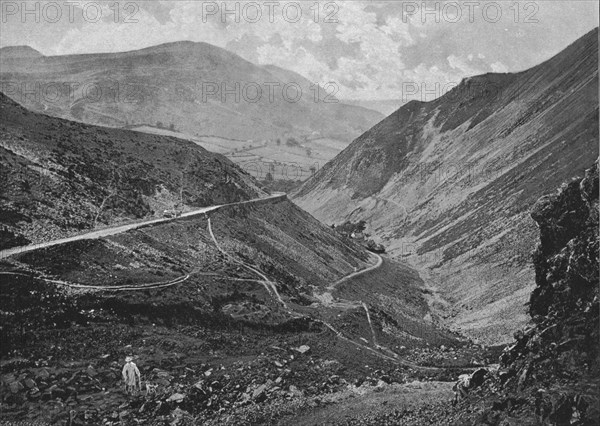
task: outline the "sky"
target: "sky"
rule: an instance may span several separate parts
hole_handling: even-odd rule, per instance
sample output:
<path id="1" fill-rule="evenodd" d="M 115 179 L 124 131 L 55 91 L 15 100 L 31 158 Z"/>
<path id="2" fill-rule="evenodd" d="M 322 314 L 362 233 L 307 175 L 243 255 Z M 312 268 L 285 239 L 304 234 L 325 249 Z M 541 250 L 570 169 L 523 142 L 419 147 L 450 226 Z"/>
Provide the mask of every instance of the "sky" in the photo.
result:
<path id="1" fill-rule="evenodd" d="M 465 77 L 492 72 L 512 72 L 524 70 L 549 58 L 598 25 L 599 1 L 347 1 L 111 1 L 9 1 L 1 0 L 0 46 L 28 45 L 46 55 L 51 55 L 127 51 L 180 40 L 202 41 L 227 49 L 256 64 L 272 64 L 295 71 L 317 84 L 335 83 L 337 98 L 359 100 L 398 99 L 419 88 L 435 97 L 455 86 Z"/>

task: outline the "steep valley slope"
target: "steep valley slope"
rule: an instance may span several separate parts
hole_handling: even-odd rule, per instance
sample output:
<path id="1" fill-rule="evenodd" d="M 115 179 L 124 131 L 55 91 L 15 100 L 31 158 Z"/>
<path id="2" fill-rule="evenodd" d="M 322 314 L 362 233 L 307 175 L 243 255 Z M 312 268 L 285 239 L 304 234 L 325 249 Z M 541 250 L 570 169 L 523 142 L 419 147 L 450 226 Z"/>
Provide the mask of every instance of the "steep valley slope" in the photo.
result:
<path id="1" fill-rule="evenodd" d="M 599 351 L 600 347 L 599 248 L 598 162 L 580 178 L 576 178 L 540 198 L 530 210 L 531 217 L 539 226 L 539 237 L 532 260 L 535 270 L 535 287 L 529 298 L 530 326 L 515 331 L 513 341 L 504 348 L 497 364 L 488 366 L 478 380 L 472 380 L 468 395 L 452 404 L 448 402 L 435 404 L 435 393 L 442 390 L 437 386 L 414 386 L 408 393 L 415 393 L 431 401 L 416 409 L 390 409 L 387 403 L 383 409 L 381 401 L 390 401 L 404 398 L 403 393 L 389 389 L 373 396 L 367 395 L 358 402 L 350 399 L 344 409 L 355 412 L 352 424 L 375 426 L 387 424 L 478 426 L 482 425 L 497 426 L 571 425 L 576 426 L 598 425 L 600 421 L 600 364 Z M 328 414 L 339 415 L 340 408 L 333 407 L 321 409 Z M 331 424 L 349 424 L 341 422 Z"/>
<path id="2" fill-rule="evenodd" d="M 266 194 L 251 177 L 223 156 L 211 153 L 190 142 L 170 137 L 143 134 L 138 132 L 87 125 L 31 112 L 0 93 L 0 205 L 2 220 L 0 249 L 47 241 L 145 217 L 162 216 L 164 209 L 171 209 L 182 201 L 190 208 L 252 199 Z"/>
<path id="3" fill-rule="evenodd" d="M 418 268 L 423 279 L 433 292 L 430 304 L 449 324 L 484 342 L 503 342 L 509 340 L 513 330 L 528 321 L 525 304 L 534 282 L 534 271 L 529 260 L 538 229 L 527 213 L 537 199 L 587 169 L 598 156 L 598 29 L 595 29 L 549 60 L 531 69 L 514 74 L 488 74 L 464 79 L 456 88 L 432 102 L 412 101 L 362 135 L 304 184 L 293 196 L 296 203 L 326 224 L 339 224 L 345 221 L 367 220 L 367 231 L 382 242 L 393 257 L 407 260 Z"/>

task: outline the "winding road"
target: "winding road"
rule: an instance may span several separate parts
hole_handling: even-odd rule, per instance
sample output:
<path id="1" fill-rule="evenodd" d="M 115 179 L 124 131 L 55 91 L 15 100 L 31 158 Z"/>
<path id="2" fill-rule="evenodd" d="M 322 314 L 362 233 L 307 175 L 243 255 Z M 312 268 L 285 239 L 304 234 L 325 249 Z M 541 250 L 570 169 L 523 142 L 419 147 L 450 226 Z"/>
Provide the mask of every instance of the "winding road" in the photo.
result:
<path id="1" fill-rule="evenodd" d="M 171 222 L 207 213 L 226 206 L 241 205 L 288 197 L 286 193 L 274 193 L 272 195 L 245 201 L 205 207 L 184 213 L 180 216 L 175 218 L 160 218 L 147 220 L 129 224 L 110 227 L 82 234 L 56 240 L 2 250 L 0 252 L 0 259 L 8 257 L 12 255 L 28 252 L 81 240 L 95 239 L 118 234 L 144 227 Z"/>
<path id="2" fill-rule="evenodd" d="M 283 300 L 280 295 L 275 285 L 266 275 L 256 268 L 236 258 L 221 248 L 213 232 L 211 224 L 211 220 L 212 219 L 208 218 L 208 229 L 212 239 L 215 245 L 219 251 L 234 262 L 240 265 L 254 273 L 258 275 L 262 279 L 260 281 L 266 289 L 269 294 L 272 295 L 274 294 L 278 301 L 287 309 L 287 304 Z"/>
<path id="3" fill-rule="evenodd" d="M 281 297 L 274 282 L 255 266 L 238 259 L 224 250 L 218 242 L 212 228 L 211 219 L 208 217 L 208 230 L 217 249 L 227 257 L 260 277 L 255 280 L 229 277 L 211 273 L 204 273 L 194 270 L 180 277 L 167 281 L 135 285 L 107 286 L 88 285 L 72 283 L 43 277 L 36 277 L 43 281 L 76 289 L 96 291 L 140 291 L 165 288 L 180 284 L 186 281 L 193 275 L 206 275 L 217 276 L 224 279 L 232 279 L 238 281 L 257 282 L 262 284 L 270 296 L 274 297 L 286 310 L 290 315 L 297 318 L 306 316 L 292 310 Z M 225 206 L 237 205 L 260 202 L 288 197 L 285 193 L 276 193 L 269 196 L 241 202 L 205 207 L 185 213 L 175 218 L 161 218 L 143 221 L 131 224 L 117 226 L 57 240 L 4 250 L 0 251 L 0 259 L 14 255 L 81 240 L 102 238 L 149 226 L 171 222 L 207 213 Z M 328 322 L 313 317 L 313 320 L 322 324 L 334 332 L 338 338 L 366 351 L 374 355 L 395 363 L 416 369 L 431 371 L 440 370 L 435 367 L 423 367 L 402 359 L 395 353 L 389 349 L 378 345 L 367 306 L 362 301 L 348 302 L 348 307 L 364 307 L 371 330 L 374 348 L 357 342 L 345 336 Z M 380 267 L 383 262 L 382 257 L 374 253 L 369 254 L 377 260 L 374 264 L 359 271 L 353 272 L 329 285 L 325 294 L 329 295 L 328 299 L 333 300 L 331 293 L 338 285 L 358 276 L 368 273 Z M 18 272 L 0 272 L 3 275 L 28 275 Z"/>
<path id="4" fill-rule="evenodd" d="M 368 252 L 371 256 L 376 258 L 376 263 L 373 265 L 361 270 L 352 273 L 342 278 L 328 286 L 327 289 L 332 292 L 338 285 L 343 283 L 362 274 L 367 273 L 376 269 L 381 266 L 383 262 L 383 258 L 377 254 L 372 252 Z"/>

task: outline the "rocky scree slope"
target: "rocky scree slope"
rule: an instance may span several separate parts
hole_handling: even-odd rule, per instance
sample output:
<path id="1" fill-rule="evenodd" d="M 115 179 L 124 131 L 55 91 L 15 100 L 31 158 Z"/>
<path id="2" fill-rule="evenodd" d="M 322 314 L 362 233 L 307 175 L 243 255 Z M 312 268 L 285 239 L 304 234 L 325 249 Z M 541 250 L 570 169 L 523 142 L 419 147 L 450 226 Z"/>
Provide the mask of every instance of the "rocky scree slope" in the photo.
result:
<path id="1" fill-rule="evenodd" d="M 410 102 L 358 138 L 346 149 L 309 179 L 293 196 L 296 203 L 326 224 L 366 220 L 369 233 L 378 237 L 392 255 L 406 259 L 419 268 L 422 277 L 434 291 L 431 304 L 447 323 L 484 342 L 507 342 L 514 329 L 528 320 L 524 307 L 535 275 L 528 259 L 538 231 L 527 213 L 538 198 L 591 165 L 598 154 L 598 32 L 596 28 L 547 61 L 531 69 L 515 74 L 488 74 L 464 79 L 456 88 L 432 102 Z"/>
<path id="2" fill-rule="evenodd" d="M 184 204 L 190 208 L 246 200 L 265 195 L 250 176 L 221 155 L 211 153 L 192 143 L 174 138 L 81 124 L 29 111 L 0 93 L 0 202 L 2 243 L 0 248 L 23 245 L 33 242 L 47 241 L 111 224 L 158 215 L 178 203 L 182 194 Z"/>
<path id="3" fill-rule="evenodd" d="M 153 126 L 160 121 L 166 128 L 172 124 L 177 130 L 190 135 L 218 136 L 231 139 L 249 140 L 282 138 L 288 136 L 310 136 L 316 131 L 322 136 L 349 142 L 383 118 L 379 112 L 360 107 L 338 103 L 324 103 L 324 90 L 309 89 L 310 83 L 303 77 L 282 69 L 272 73 L 269 68 L 258 66 L 229 51 L 209 44 L 184 41 L 164 44 L 134 51 L 115 53 L 15 58 L 11 51 L 0 50 L 1 76 L 7 94 L 33 110 L 72 120 L 115 127 L 137 124 L 148 124 Z M 24 89 L 37 91 L 35 96 L 24 94 Z M 290 81 L 295 87 L 284 88 Z M 296 87 L 302 87 L 302 93 L 297 93 Z"/>

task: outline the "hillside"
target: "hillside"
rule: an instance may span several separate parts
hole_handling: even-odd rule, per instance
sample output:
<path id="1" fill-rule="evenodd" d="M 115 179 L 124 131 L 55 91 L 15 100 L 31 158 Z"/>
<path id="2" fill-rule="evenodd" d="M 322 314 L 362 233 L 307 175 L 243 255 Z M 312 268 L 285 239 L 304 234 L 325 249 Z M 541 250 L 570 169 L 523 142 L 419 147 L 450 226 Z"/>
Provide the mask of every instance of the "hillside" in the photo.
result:
<path id="1" fill-rule="evenodd" d="M 32 57 L 28 60 L 7 60 L 11 52 L 0 50 L 1 74 L 6 94 L 31 109 L 67 119 L 116 127 L 162 123 L 165 128 L 172 126 L 183 133 L 193 136 L 214 136 L 245 141 L 307 136 L 316 133 L 348 143 L 384 117 L 380 113 L 348 105 L 323 103 L 307 88 L 303 77 L 297 76 L 291 77 L 304 89 L 297 100 L 295 88 L 289 88 L 284 95 L 283 88 L 288 81 L 282 81 L 266 67 L 257 66 L 226 50 L 204 43 L 174 42 L 130 52 L 42 57 Z M 34 87 L 35 95 L 23 94 L 23 87 L 29 89 Z"/>
<path id="2" fill-rule="evenodd" d="M 421 276 L 433 292 L 430 298 L 431 305 L 450 324 L 485 342 L 507 341 L 514 329 L 529 321 L 524 307 L 534 279 L 534 271 L 528 259 L 537 236 L 537 228 L 527 212 L 538 198 L 588 168 L 598 155 L 598 32 L 596 28 L 549 60 L 531 69 L 515 74 L 488 74 L 465 79 L 454 90 L 431 102 L 412 101 L 362 135 L 293 194 L 297 204 L 327 224 L 366 220 L 368 232 L 378 237 L 392 256 L 407 260 L 420 269 Z"/>
<path id="3" fill-rule="evenodd" d="M 369 394 L 357 401 L 351 400 L 345 409 L 352 412 L 353 424 L 372 426 L 388 424 L 477 426 L 530 425 L 571 425 L 580 426 L 597 425 L 600 420 L 599 313 L 600 309 L 598 268 L 599 262 L 598 181 L 598 162 L 582 177 L 570 180 L 551 193 L 540 198 L 530 210 L 531 217 L 539 226 L 538 241 L 532 262 L 536 271 L 535 286 L 529 298 L 529 313 L 532 322 L 527 328 L 515 330 L 514 339 L 504 349 L 497 364 L 489 365 L 478 381 L 472 381 L 467 396 L 452 404 L 443 395 L 441 386 L 414 386 L 409 393 L 425 400 L 420 407 L 401 410 L 381 409 L 381 400 L 388 401 L 405 397 L 386 390 L 378 394 L 378 401 Z"/>
<path id="4" fill-rule="evenodd" d="M 373 110 L 378 111 L 387 116 L 390 115 L 406 102 L 406 100 L 399 98 L 397 99 L 392 99 L 370 100 L 352 100 L 344 99 L 343 102 L 352 105 L 360 106 L 366 108 Z"/>
<path id="5" fill-rule="evenodd" d="M 137 423 L 224 424 L 288 423 L 285 416 L 309 412 L 325 398 L 347 395 L 350 389 L 387 385 L 404 387 L 415 380 L 436 380 L 439 394 L 447 394 L 451 378 L 474 365 L 480 365 L 496 350 L 477 346 L 436 325 L 424 297 L 423 281 L 408 265 L 369 253 L 351 239 L 320 222 L 288 200 L 285 194 L 267 198 L 251 178 L 222 156 L 207 152 L 191 142 L 168 137 L 81 124 L 32 112 L 1 96 L 2 242 L 6 247 L 53 239 L 52 244 L 6 254 L 0 261 L 0 394 L 3 422 L 30 421 L 83 424 Z M 136 226 L 114 227 L 114 223 L 138 221 L 178 202 L 182 170 L 184 210 L 208 204 L 232 203 L 191 215 Z M 126 395 L 119 380 L 123 357 L 133 355 L 142 372 L 142 382 L 153 390 Z M 54 241 L 56 237 L 87 232 L 93 227 L 101 230 L 69 241 Z M 446 360 L 444 350 L 454 355 Z"/>
<path id="6" fill-rule="evenodd" d="M 44 56 L 38 51 L 34 49 L 29 46 L 7 46 L 0 49 L 0 56 L 1 60 L 26 59 L 35 59 L 40 58 Z"/>
<path id="7" fill-rule="evenodd" d="M 361 127 L 366 123 L 376 123 L 384 118 L 383 114 L 376 110 L 367 108 L 357 105 L 352 105 L 338 99 L 336 95 L 338 88 L 334 82 L 330 85 L 324 87 L 319 86 L 297 73 L 272 65 L 267 65 L 262 67 L 284 84 L 297 84 L 302 88 L 302 92 L 311 96 L 311 100 L 315 105 L 313 107 L 314 113 L 327 116 L 340 123 L 345 122 L 351 132 L 359 135 L 369 129 Z M 328 136 L 326 133 L 321 136 Z"/>
<path id="8" fill-rule="evenodd" d="M 365 281 L 373 282 L 372 292 L 364 292 L 364 282 L 346 281 L 338 293 L 350 299 L 323 304 L 318 298 L 333 282 L 372 264 L 369 255 L 359 246 L 336 233 L 284 198 L 253 204 L 228 206 L 212 212 L 98 239 L 79 241 L 16 255 L 0 261 L 0 311 L 2 420 L 14 422 L 27 420 L 61 424 L 70 418 L 81 424 L 95 425 L 117 420 L 123 423 L 233 425 L 274 423 L 288 415 L 311 412 L 328 398 L 383 386 L 405 386 L 416 379 L 448 380 L 485 356 L 483 351 L 424 321 L 429 311 L 420 291 L 419 278 L 408 268 L 389 261 Z M 156 387 L 154 392 L 126 395 L 119 380 L 124 356 L 133 355 L 142 375 L 142 384 Z M 441 360 L 430 346 L 444 344 L 454 359 Z M 386 302 L 393 299 L 402 312 L 388 310 Z M 451 384 L 441 383 L 446 395 Z M 439 368 L 428 368 L 433 362 L 442 364 Z M 421 369 L 412 362 L 427 365 Z"/>
<path id="9" fill-rule="evenodd" d="M 161 216 L 165 209 L 172 209 L 183 198 L 186 209 L 255 198 L 264 194 L 252 178 L 221 155 L 211 153 L 192 143 L 170 137 L 149 135 L 138 132 L 87 125 L 52 117 L 29 111 L 0 93 L 0 173 L 1 191 L 0 196 L 2 248 L 50 240 L 112 224 L 148 217 Z"/>
<path id="10" fill-rule="evenodd" d="M 534 206 L 531 215 L 539 227 L 539 242 L 534 254 L 534 264 L 536 272 L 536 286 L 529 299 L 529 311 L 534 325 L 515 333 L 515 341 L 506 348 L 500 359 L 502 368 L 500 377 L 490 377 L 474 399 L 475 403 L 464 403 L 469 409 L 464 410 L 461 425 L 500 424 L 507 419 L 517 420 L 519 424 L 595 425 L 600 421 L 599 392 L 600 388 L 599 337 L 599 280 L 598 163 L 585 172 L 585 178 L 571 181 L 552 194 L 542 197 Z"/>

